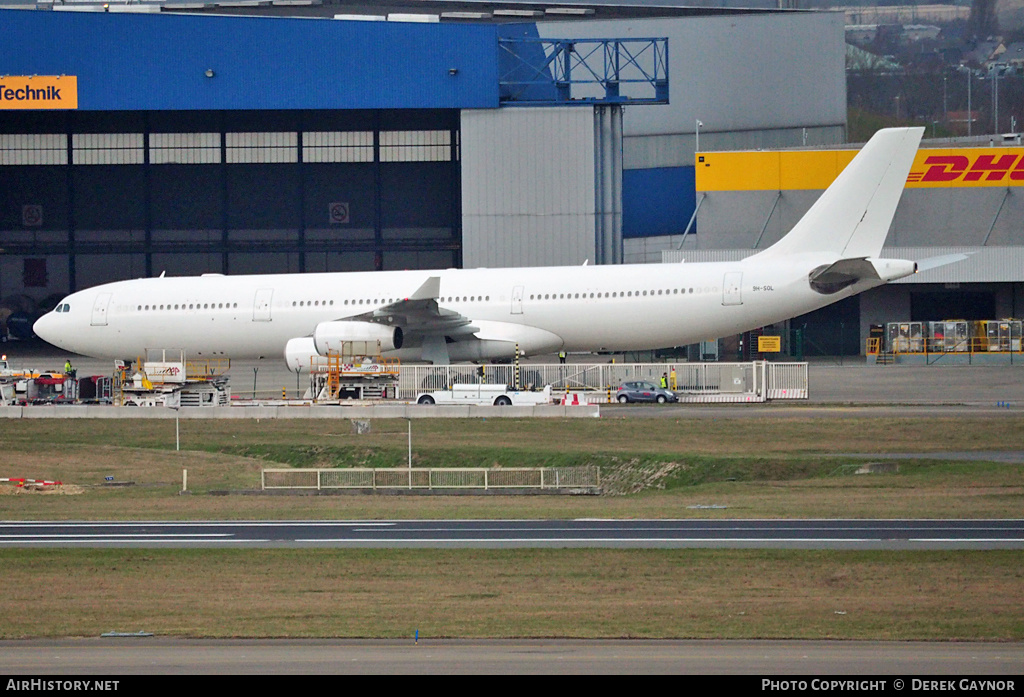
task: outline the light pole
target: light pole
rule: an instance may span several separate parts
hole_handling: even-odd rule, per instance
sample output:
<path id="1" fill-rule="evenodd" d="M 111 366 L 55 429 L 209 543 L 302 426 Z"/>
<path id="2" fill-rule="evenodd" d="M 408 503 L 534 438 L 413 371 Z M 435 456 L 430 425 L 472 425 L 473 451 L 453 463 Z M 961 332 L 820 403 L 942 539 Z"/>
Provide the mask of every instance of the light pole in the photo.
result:
<path id="1" fill-rule="evenodd" d="M 943 74 L 943 119 L 944 127 L 948 129 L 948 105 L 947 98 L 947 76 Z"/>
<path id="2" fill-rule="evenodd" d="M 999 134 L 999 82 L 1000 72 L 998 68 L 995 68 L 992 75 L 993 83 L 993 94 L 994 134 Z"/>
<path id="3" fill-rule="evenodd" d="M 972 88 L 972 79 L 971 69 L 967 69 L 968 105 L 967 116 L 968 128 L 968 137 L 972 136 L 973 115 L 972 108 L 972 100 L 971 96 Z"/>
<path id="4" fill-rule="evenodd" d="M 704 125 L 700 119 L 696 119 L 695 124 L 695 153 L 700 152 L 699 141 L 699 134 L 700 128 Z"/>

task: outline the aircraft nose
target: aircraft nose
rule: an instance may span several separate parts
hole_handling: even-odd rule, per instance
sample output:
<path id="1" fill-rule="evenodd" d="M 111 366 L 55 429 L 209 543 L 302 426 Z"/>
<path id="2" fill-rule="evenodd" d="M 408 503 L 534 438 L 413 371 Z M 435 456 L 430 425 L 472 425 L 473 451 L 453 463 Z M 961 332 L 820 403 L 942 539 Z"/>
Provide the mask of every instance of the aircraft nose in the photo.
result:
<path id="1" fill-rule="evenodd" d="M 56 336 L 56 331 L 57 319 L 54 312 L 50 311 L 42 316 L 34 323 L 33 328 L 34 333 L 45 341 L 49 343 L 53 344 Z"/>

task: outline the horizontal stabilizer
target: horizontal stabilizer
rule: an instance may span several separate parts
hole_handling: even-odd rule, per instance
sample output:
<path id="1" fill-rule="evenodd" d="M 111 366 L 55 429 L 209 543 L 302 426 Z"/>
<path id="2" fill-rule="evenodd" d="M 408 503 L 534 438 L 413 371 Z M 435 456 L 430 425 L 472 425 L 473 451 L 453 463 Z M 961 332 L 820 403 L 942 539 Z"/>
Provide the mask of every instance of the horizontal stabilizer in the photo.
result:
<path id="1" fill-rule="evenodd" d="M 812 289 L 823 294 L 833 294 L 864 279 L 878 280 L 879 276 L 871 262 L 865 258 L 856 258 L 852 259 L 843 259 L 829 265 L 819 267 L 809 274 L 809 281 Z"/>
<path id="2" fill-rule="evenodd" d="M 810 273 L 808 279 L 811 288 L 819 293 L 827 295 L 836 293 L 859 282 L 867 281 L 874 285 L 904 277 L 917 272 L 918 266 L 914 261 L 898 259 L 873 259 L 862 257 L 843 259 L 828 265 L 819 266 Z"/>
<path id="3" fill-rule="evenodd" d="M 924 271 L 965 260 L 969 257 L 970 254 L 960 253 L 952 254 L 926 258 L 917 262 L 918 266 L 918 271 Z"/>

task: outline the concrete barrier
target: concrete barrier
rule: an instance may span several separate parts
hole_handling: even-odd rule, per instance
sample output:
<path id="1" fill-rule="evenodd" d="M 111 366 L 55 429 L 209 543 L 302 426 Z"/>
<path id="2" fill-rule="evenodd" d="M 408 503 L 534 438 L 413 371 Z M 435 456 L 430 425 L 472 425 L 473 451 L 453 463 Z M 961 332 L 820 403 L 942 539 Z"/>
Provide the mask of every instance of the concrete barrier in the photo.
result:
<path id="1" fill-rule="evenodd" d="M 384 404 L 351 406 L 329 405 L 273 406 L 184 407 L 178 410 L 162 407 L 121 407 L 86 405 L 64 405 L 8 406 L 0 407 L 0 418 L 10 419 L 29 418 L 93 419 L 242 419 L 310 419 L 401 418 L 413 419 L 430 418 L 596 418 L 600 416 L 599 405 L 573 406 L 551 405 L 527 406 L 427 406 L 408 404 Z"/>

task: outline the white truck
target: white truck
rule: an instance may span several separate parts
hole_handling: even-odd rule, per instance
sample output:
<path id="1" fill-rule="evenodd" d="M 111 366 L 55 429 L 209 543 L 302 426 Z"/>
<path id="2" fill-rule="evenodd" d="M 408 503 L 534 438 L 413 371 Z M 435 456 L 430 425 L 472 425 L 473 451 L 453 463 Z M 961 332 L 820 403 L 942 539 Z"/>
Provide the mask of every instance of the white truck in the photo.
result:
<path id="1" fill-rule="evenodd" d="M 423 405 L 483 405 L 506 406 L 532 406 L 552 403 L 551 388 L 550 384 L 538 391 L 519 391 L 500 384 L 477 384 L 454 384 L 450 390 L 441 390 L 418 393 L 416 403 Z"/>

